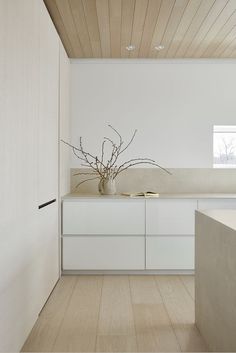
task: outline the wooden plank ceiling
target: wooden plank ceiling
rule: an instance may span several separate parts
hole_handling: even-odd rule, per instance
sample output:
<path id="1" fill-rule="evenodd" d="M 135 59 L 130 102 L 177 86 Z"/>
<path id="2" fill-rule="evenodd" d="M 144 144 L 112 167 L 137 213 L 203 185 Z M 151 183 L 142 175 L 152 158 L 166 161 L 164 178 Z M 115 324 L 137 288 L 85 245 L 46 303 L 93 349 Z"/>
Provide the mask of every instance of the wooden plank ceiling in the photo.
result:
<path id="1" fill-rule="evenodd" d="M 236 58 L 236 0 L 44 0 L 70 58 L 195 58 Z M 133 46 L 133 50 L 127 50 L 128 46 Z"/>

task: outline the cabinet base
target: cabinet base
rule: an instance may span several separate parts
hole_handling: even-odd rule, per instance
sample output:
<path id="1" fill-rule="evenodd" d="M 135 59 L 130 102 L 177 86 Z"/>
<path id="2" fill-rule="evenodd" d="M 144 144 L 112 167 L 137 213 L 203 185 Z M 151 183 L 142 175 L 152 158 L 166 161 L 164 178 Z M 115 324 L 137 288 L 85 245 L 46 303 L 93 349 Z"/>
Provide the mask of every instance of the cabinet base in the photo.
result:
<path id="1" fill-rule="evenodd" d="M 62 271 L 62 275 L 194 275 L 194 270 L 183 270 L 179 269 L 181 270 L 64 270 Z"/>

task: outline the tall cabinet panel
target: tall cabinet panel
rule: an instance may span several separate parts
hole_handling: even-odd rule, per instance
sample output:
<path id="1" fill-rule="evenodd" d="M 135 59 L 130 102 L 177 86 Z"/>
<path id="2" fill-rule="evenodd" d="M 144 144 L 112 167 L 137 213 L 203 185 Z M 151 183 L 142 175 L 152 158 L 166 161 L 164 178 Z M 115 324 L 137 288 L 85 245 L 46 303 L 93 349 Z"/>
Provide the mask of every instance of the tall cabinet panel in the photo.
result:
<path id="1" fill-rule="evenodd" d="M 58 119 L 59 103 L 58 99 L 59 75 L 59 39 L 54 27 L 43 3 L 41 4 L 40 23 L 40 52 L 39 63 L 40 77 L 39 82 L 40 86 L 39 95 L 40 102 L 39 107 L 38 140 L 38 199 L 40 205 L 53 199 L 57 198 L 58 188 Z"/>
<path id="2" fill-rule="evenodd" d="M 61 140 L 70 141 L 70 125 L 69 116 L 70 112 L 69 108 L 70 100 L 69 102 L 70 86 L 70 62 L 64 48 L 60 42 L 60 105 L 59 103 L 60 111 L 60 131 L 59 135 Z M 71 150 L 66 145 L 59 141 L 60 147 L 59 149 L 60 153 L 60 196 L 64 196 L 66 194 L 70 192 L 70 162 Z"/>
<path id="3" fill-rule="evenodd" d="M 54 286 L 59 275 L 58 252 L 58 203 L 53 203 L 47 207 L 38 209 L 39 205 L 53 199 L 58 199 L 58 111 L 59 39 L 42 0 L 0 0 L 0 138 L 1 142 L 0 155 L 1 170 L 0 175 L 0 265 L 2 270 L 0 278 L 0 351 L 19 351 L 33 326 L 41 309 Z"/>
<path id="4" fill-rule="evenodd" d="M 44 264 L 41 278 L 44 288 L 42 295 L 44 302 L 59 277 L 59 229 L 58 214 L 59 164 L 58 144 L 59 124 L 59 39 L 49 15 L 43 2 L 40 3 L 40 32 L 39 49 L 40 53 L 39 58 L 39 103 L 38 126 L 38 193 L 39 235 L 41 239 L 41 256 L 44 260 Z M 46 206 L 47 202 L 52 202 Z"/>
<path id="5" fill-rule="evenodd" d="M 38 70 L 39 56 L 39 0 L 0 0 L 0 138 L 1 142 L 0 153 L 0 200 L 0 264 L 1 268 L 0 285 L 0 352 L 18 351 L 37 317 L 41 303 L 41 298 L 38 294 L 41 286 L 36 275 L 37 266 L 36 262 L 38 249 L 41 243 L 38 237 L 37 180 L 37 130 L 39 101 L 38 96 L 38 90 L 39 74 Z"/>

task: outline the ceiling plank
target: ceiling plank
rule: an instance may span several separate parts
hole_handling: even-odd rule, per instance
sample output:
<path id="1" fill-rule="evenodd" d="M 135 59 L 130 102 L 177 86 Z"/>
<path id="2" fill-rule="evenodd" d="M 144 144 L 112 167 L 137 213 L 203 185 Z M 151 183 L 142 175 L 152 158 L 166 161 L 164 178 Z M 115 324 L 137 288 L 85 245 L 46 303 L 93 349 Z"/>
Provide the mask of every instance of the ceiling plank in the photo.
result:
<path id="1" fill-rule="evenodd" d="M 207 33 L 204 38 L 199 44 L 197 48 L 195 49 L 194 54 L 195 57 L 201 57 L 205 50 L 208 46 L 213 40 L 216 36 L 217 34 L 222 28 L 232 15 L 236 9 L 236 1 L 234 0 L 230 0 L 226 5 L 225 7 L 216 19 L 215 21 Z"/>
<path id="2" fill-rule="evenodd" d="M 212 54 L 212 57 L 218 58 L 216 57 L 221 57 L 221 56 L 227 49 L 229 47 L 236 37 L 236 26 L 234 26 L 228 34 L 224 39 L 224 40 L 217 48 Z"/>
<path id="3" fill-rule="evenodd" d="M 67 34 L 70 39 L 70 40 L 75 56 L 80 58 L 84 56 L 79 37 L 78 36 L 76 28 L 74 22 L 69 2 L 68 1 L 60 0 L 55 0 L 57 7 L 61 17 L 62 17 L 63 22 L 66 29 Z"/>
<path id="4" fill-rule="evenodd" d="M 234 49 L 230 55 L 229 54 L 229 58 L 235 59 L 236 57 L 236 48 L 235 50 L 236 46 L 236 39 L 234 45 L 235 43 L 235 45 Z"/>
<path id="5" fill-rule="evenodd" d="M 151 58 L 155 59 L 166 58 L 209 58 L 233 56 L 231 44 L 234 40 L 234 29 L 236 25 L 236 0 L 44 0 L 45 3 L 70 58 Z M 135 46 L 135 50 L 129 52 L 126 47 L 131 44 Z M 164 45 L 164 49 L 159 51 L 155 50 L 154 46 Z"/>
<path id="6" fill-rule="evenodd" d="M 172 58 L 175 56 L 176 52 L 184 37 L 188 29 L 191 24 L 193 19 L 201 4 L 202 0 L 190 0 L 186 8 L 180 23 L 173 37 L 172 43 L 170 45 L 166 55 L 167 58 Z"/>
<path id="7" fill-rule="evenodd" d="M 121 4 L 122 4 L 121 0 L 109 0 L 110 18 L 110 27 L 111 47 L 111 57 L 116 58 L 120 58 L 121 54 L 121 20 L 122 8 Z"/>
<path id="8" fill-rule="evenodd" d="M 132 32 L 131 43 L 135 46 L 135 50 L 130 52 L 130 58 L 133 58 L 138 56 L 140 46 L 142 38 L 147 9 L 148 5 L 148 0 L 136 0 L 134 15 Z"/>
<path id="9" fill-rule="evenodd" d="M 150 47 L 153 34 L 157 21 L 160 9 L 161 4 L 161 0 L 149 0 L 146 16 L 146 17 L 143 30 L 142 38 L 141 42 L 138 56 L 142 58 L 148 57 Z"/>
<path id="10" fill-rule="evenodd" d="M 216 20 L 216 19 L 221 13 L 224 9 L 228 1 L 229 0 L 220 0 L 222 1 L 217 1 L 213 6 L 205 19 L 202 23 L 202 24 L 197 33 L 193 39 L 185 54 L 185 57 L 195 57 L 194 53 L 197 48 L 208 32 Z"/>
<path id="11" fill-rule="evenodd" d="M 164 47 L 161 51 L 157 51 L 157 58 L 164 58 L 166 55 L 174 35 L 179 25 L 187 5 L 188 5 L 189 0 L 176 0 L 175 4 L 172 10 L 171 15 L 162 40 L 162 44 Z"/>
<path id="12" fill-rule="evenodd" d="M 109 9 L 109 4 L 108 0 L 96 0 L 97 15 L 98 19 L 98 23 L 100 35 L 101 44 L 102 56 L 104 58 L 109 58 L 111 55 L 110 34 L 110 30 Z"/>
<path id="13" fill-rule="evenodd" d="M 97 13 L 96 4 L 96 0 L 83 0 L 83 5 L 88 31 L 93 54 L 93 57 L 101 58 L 102 56 L 101 45 L 99 28 L 98 23 Z"/>
<path id="14" fill-rule="evenodd" d="M 215 2 L 215 0 L 202 0 L 201 4 L 193 19 L 191 24 L 188 29 L 179 47 L 176 52 L 175 57 L 178 58 L 184 57 L 185 54 L 192 40 L 196 34 L 205 18 L 208 14 Z"/>
<path id="15" fill-rule="evenodd" d="M 175 3 L 175 0 L 164 0 L 166 1 L 162 1 L 161 7 L 153 35 L 151 43 L 151 46 L 149 50 L 149 57 L 151 58 L 155 58 L 157 54 L 157 52 L 154 47 L 159 45 L 162 43 L 162 39 L 172 11 L 173 7 Z"/>
<path id="16" fill-rule="evenodd" d="M 129 51 L 127 51 L 126 47 L 131 44 L 132 29 L 133 23 L 135 0 L 122 0 L 122 17 L 121 24 L 122 22 L 121 31 L 121 57 L 124 58 L 128 58 L 129 56 Z"/>
<path id="17" fill-rule="evenodd" d="M 76 29 L 79 36 L 82 47 L 83 48 L 84 56 L 89 58 L 93 56 L 92 51 L 88 30 L 86 22 L 85 17 L 82 0 L 69 0 L 70 6 L 72 10 L 72 16 L 73 16 Z"/>
<path id="18" fill-rule="evenodd" d="M 47 8 L 54 22 L 55 26 L 62 41 L 65 47 L 67 53 L 69 57 L 75 57 L 75 53 L 74 52 L 69 38 L 67 34 L 65 26 L 62 20 L 62 18 L 58 9 L 55 2 L 50 0 L 44 0 L 45 5 Z"/>
<path id="19" fill-rule="evenodd" d="M 221 54 L 219 56 L 222 58 L 229 58 L 233 56 L 231 55 L 235 52 L 236 42 L 236 29 L 235 27 L 232 31 L 232 37 L 234 37 L 234 38 Z"/>
<path id="20" fill-rule="evenodd" d="M 217 34 L 207 47 L 202 55 L 202 57 L 209 58 L 216 50 L 219 45 L 224 41 L 227 36 L 231 31 L 234 26 L 236 26 L 236 13 L 235 11 L 232 15 L 222 28 Z"/>

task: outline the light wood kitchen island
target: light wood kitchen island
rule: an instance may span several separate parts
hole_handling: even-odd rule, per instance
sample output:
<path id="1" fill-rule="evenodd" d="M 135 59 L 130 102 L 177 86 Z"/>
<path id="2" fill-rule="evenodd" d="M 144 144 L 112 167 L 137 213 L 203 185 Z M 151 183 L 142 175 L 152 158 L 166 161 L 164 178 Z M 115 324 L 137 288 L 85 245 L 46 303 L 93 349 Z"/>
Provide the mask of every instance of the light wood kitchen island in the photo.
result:
<path id="1" fill-rule="evenodd" d="M 211 351 L 219 351 L 236 352 L 236 252 L 236 210 L 223 210 L 196 211 L 196 221 L 195 270 L 196 294 L 196 324 Z"/>

